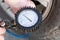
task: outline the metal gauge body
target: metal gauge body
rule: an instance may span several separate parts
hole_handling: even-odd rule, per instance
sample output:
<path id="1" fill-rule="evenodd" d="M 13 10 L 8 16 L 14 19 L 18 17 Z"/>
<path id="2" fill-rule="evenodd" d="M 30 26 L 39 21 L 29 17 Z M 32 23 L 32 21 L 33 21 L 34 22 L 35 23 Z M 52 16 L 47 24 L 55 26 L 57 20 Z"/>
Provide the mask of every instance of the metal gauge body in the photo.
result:
<path id="1" fill-rule="evenodd" d="M 16 20 L 17 26 L 18 24 L 20 28 L 21 27 L 22 29 L 26 29 L 24 28 L 29 29 L 34 28 L 36 26 L 40 23 L 41 23 L 42 16 L 41 15 L 39 11 L 38 11 L 34 8 L 25 8 L 21 9 L 21 10 L 17 12 L 16 16 Z"/>

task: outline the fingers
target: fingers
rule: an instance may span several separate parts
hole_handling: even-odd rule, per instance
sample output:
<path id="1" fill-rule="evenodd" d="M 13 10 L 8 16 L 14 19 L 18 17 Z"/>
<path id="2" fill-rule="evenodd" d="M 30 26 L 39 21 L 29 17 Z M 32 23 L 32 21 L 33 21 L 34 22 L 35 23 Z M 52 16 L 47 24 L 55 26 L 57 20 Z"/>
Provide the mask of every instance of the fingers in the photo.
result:
<path id="1" fill-rule="evenodd" d="M 18 8 L 13 7 L 15 8 L 12 8 L 14 13 L 16 14 L 16 12 L 20 9 L 25 7 L 29 7 L 36 8 L 35 4 L 31 1 L 28 1 L 25 5 L 24 7 L 23 5 L 21 6 L 20 4 L 20 8 L 17 7 Z"/>
<path id="2" fill-rule="evenodd" d="M 12 8 L 19 8 L 25 6 L 25 5 L 27 2 L 27 0 L 12 0 L 14 1 L 10 0 L 5 0 L 5 4 L 6 3 Z"/>
<path id="3" fill-rule="evenodd" d="M 4 35 L 6 31 L 6 29 L 4 28 L 0 28 L 0 36 L 4 36 Z"/>
<path id="4" fill-rule="evenodd" d="M 24 7 L 27 1 L 28 0 L 12 0 L 14 1 L 10 0 L 5 0 L 5 3 L 9 5 L 15 14 L 17 11 L 18 10 L 22 7 Z"/>
<path id="5" fill-rule="evenodd" d="M 9 5 L 15 14 L 19 9 L 20 9 L 24 7 L 35 7 L 35 4 L 30 0 L 12 0 L 14 1 L 10 0 L 5 0 L 5 3 Z"/>
<path id="6" fill-rule="evenodd" d="M 32 1 L 28 1 L 25 6 L 28 7 L 30 7 L 35 8 L 36 6 Z"/>

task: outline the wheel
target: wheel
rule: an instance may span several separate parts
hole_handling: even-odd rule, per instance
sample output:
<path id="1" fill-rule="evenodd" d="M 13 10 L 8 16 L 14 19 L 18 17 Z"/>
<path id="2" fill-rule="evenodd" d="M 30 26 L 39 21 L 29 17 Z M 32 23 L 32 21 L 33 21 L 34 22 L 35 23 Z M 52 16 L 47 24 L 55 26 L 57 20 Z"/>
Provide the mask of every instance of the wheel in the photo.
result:
<path id="1" fill-rule="evenodd" d="M 39 10 L 40 14 L 41 12 L 42 18 L 42 22 L 45 20 L 48 15 L 49 14 L 51 14 L 49 12 L 51 8 L 52 4 L 53 1 L 51 0 L 46 1 L 48 0 L 43 1 L 41 0 L 42 1 L 38 0 L 32 0 L 36 5 L 36 9 Z M 15 20 L 15 17 L 10 7 L 1 0 L 1 4 L 0 2 L 1 6 L 6 13 L 7 14 L 14 20 Z M 36 31 L 34 30 L 38 29 L 39 26 L 31 29 L 27 29 L 31 31 Z M 36 3 L 37 2 L 39 3 Z M 17 29 L 17 28 L 16 27 L 16 29 Z M 23 28 L 23 30 L 24 30 L 24 29 Z"/>
<path id="2" fill-rule="evenodd" d="M 38 26 L 40 26 L 39 30 L 37 30 L 36 32 L 32 33 L 31 37 L 29 38 L 30 40 L 60 40 L 58 38 L 57 39 L 55 38 L 55 35 L 57 35 L 57 34 L 54 35 L 54 38 L 52 38 L 52 36 L 50 36 L 52 32 L 53 34 L 54 30 L 58 30 L 58 28 L 60 27 L 60 11 L 59 10 L 60 10 L 60 0 L 53 0 L 53 3 L 51 8 L 47 17 L 42 23 L 42 24 Z M 58 32 L 57 32 L 58 33 Z M 50 37 L 49 36 L 50 36 Z M 59 37 L 60 37 L 60 36 Z"/>
<path id="3" fill-rule="evenodd" d="M 60 2 L 60 0 L 32 0 L 36 4 L 36 8 L 42 13 L 42 23 L 40 25 L 38 25 L 39 26 L 39 28 L 37 28 L 38 30 L 32 33 L 31 33 L 31 37 L 29 38 L 30 40 L 47 40 L 47 39 L 44 39 L 44 37 L 46 37 L 47 35 L 50 32 L 51 29 L 55 28 L 55 27 L 60 25 L 60 12 L 59 12 L 59 7 L 60 7 L 59 5 L 60 4 L 59 2 Z M 11 10 L 10 7 L 8 7 L 8 5 L 5 5 L 5 3 L 2 2 L 2 0 L 0 2 L 1 7 L 0 8 L 3 14 L 4 13 L 4 14 L 7 13 L 9 16 L 8 18 L 10 17 L 10 19 L 14 19 L 14 16 L 13 13 L 11 13 L 12 11 L 10 11 Z M 3 7 L 5 6 L 6 8 Z M 10 14 L 12 14 L 10 15 Z M 3 8 L 3 9 L 2 9 Z M 10 13 L 10 14 L 9 13 Z M 11 16 L 12 15 L 12 16 Z"/>

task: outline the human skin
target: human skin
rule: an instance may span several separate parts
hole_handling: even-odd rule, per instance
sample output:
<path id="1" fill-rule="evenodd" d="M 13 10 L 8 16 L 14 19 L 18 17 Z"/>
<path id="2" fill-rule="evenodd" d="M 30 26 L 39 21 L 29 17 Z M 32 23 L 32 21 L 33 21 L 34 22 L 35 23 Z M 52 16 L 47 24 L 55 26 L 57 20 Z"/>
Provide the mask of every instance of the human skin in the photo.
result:
<path id="1" fill-rule="evenodd" d="M 0 26 L 0 40 L 4 40 L 4 35 L 6 31 L 5 28 L 1 28 Z"/>
<path id="2" fill-rule="evenodd" d="M 34 9 L 35 5 L 31 0 L 12 0 L 14 1 L 10 0 L 5 0 L 5 3 L 9 5 L 15 14 L 16 14 L 16 12 L 20 9 L 24 7 L 33 7 Z"/>
<path id="3" fill-rule="evenodd" d="M 14 1 L 10 0 L 4 0 L 5 3 L 9 6 L 10 6 L 10 7 L 13 11 L 15 15 L 17 11 L 22 8 L 27 7 L 32 7 L 32 8 L 36 7 L 34 3 L 30 0 L 12 0 Z M 5 28 L 1 28 L 0 26 L 0 40 L 4 40 L 4 35 L 6 31 L 6 29 Z"/>

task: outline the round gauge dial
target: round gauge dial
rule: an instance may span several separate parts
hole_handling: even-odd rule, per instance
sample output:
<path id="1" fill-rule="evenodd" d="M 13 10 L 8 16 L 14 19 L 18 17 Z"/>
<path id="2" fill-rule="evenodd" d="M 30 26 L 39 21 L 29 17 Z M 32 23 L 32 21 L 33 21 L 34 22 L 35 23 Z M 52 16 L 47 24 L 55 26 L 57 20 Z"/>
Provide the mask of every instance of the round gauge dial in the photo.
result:
<path id="1" fill-rule="evenodd" d="M 39 14 L 40 15 L 41 15 L 40 12 L 36 11 L 36 9 L 30 8 L 26 8 L 22 10 L 17 13 L 16 18 L 17 25 L 21 26 L 22 27 L 28 28 L 36 26 L 36 23 L 38 26 L 38 23 L 42 20 L 39 20 L 40 18 Z"/>
<path id="2" fill-rule="evenodd" d="M 30 27 L 36 24 L 38 20 L 38 15 L 36 14 L 37 13 L 31 10 L 25 10 L 21 12 L 18 17 L 18 21 L 20 25 L 26 27 Z"/>

